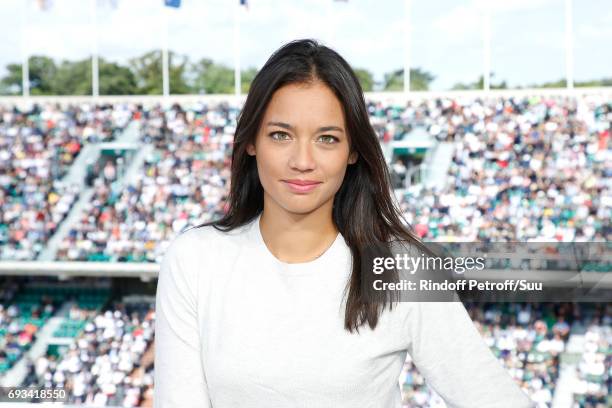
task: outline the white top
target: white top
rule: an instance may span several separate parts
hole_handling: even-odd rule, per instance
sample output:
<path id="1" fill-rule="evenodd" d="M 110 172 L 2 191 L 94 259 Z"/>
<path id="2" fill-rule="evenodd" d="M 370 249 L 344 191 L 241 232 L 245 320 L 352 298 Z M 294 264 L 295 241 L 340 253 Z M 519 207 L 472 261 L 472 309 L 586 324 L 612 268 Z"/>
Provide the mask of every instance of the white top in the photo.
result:
<path id="1" fill-rule="evenodd" d="M 211 227 L 194 228 L 181 233 L 173 240 L 163 258 L 157 285 L 156 311 L 154 408 L 261 408 L 314 407 L 318 408 L 401 407 L 399 377 L 408 352 L 431 387 L 452 407 L 512 408 L 533 407 L 532 403 L 489 350 L 460 302 L 399 302 L 393 310 L 385 309 L 374 332 L 367 325 L 360 328 L 360 334 L 352 334 L 344 329 L 343 291 L 350 273 L 351 262 L 350 251 L 341 233 L 322 256 L 310 262 L 291 264 L 280 261 L 266 247 L 259 228 L 259 217 L 249 224 L 227 234 Z"/>

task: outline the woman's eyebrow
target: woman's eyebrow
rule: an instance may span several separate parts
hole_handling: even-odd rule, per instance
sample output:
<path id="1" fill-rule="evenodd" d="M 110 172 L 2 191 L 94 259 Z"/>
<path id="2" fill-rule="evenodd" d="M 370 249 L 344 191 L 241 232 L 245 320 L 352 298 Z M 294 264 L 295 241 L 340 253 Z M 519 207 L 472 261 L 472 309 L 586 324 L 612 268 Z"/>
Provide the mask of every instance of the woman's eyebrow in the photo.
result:
<path id="1" fill-rule="evenodd" d="M 284 128 L 290 130 L 294 131 L 294 127 L 292 125 L 282 122 L 269 122 L 268 121 L 267 126 L 276 126 Z M 341 127 L 335 126 L 323 126 L 325 127 L 321 127 L 316 131 L 318 132 L 333 131 L 345 132 L 344 131 Z"/>

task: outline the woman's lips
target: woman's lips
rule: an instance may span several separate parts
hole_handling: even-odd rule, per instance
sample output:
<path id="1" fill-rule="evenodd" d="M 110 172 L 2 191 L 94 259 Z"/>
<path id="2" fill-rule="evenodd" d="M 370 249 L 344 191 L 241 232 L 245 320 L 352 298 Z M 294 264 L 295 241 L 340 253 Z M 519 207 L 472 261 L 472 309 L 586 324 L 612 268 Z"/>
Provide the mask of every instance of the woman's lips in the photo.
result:
<path id="1" fill-rule="evenodd" d="M 321 182 L 306 180 L 282 180 L 282 182 L 288 186 L 291 191 L 299 193 L 304 193 L 309 192 L 315 189 Z"/>

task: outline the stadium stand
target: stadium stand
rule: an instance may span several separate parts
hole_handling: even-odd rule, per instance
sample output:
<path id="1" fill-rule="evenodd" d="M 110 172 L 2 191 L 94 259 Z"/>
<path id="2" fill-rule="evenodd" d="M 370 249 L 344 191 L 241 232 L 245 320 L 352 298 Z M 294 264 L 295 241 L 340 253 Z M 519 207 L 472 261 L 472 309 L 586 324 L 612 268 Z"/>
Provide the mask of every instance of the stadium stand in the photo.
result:
<path id="1" fill-rule="evenodd" d="M 158 264 L 169 242 L 185 228 L 220 216 L 225 210 L 232 142 L 241 105 L 223 100 L 203 104 L 195 99 L 169 105 L 128 103 L 63 105 L 47 103 L 30 109 L 0 106 L 0 260 L 38 260 L 51 253 L 54 261 L 103 263 Z M 506 95 L 486 98 L 442 96 L 404 102 L 367 99 L 370 119 L 386 155 L 399 204 L 409 222 L 420 236 L 429 241 L 484 241 L 609 242 L 612 232 L 611 155 L 612 105 L 609 96 Z M 83 278 L 50 269 L 47 277 L 0 277 L 0 384 L 64 387 L 69 393 L 68 403 L 78 406 L 153 406 L 154 282 L 137 281 L 148 274 L 124 274 L 132 278 Z M 611 405 L 611 304 L 582 304 L 508 303 L 465 305 L 485 341 L 523 390 L 541 407 L 597 408 Z M 408 358 L 400 379 L 407 407 L 445 407 Z M 610 265 L 585 265 L 596 272 L 610 272 Z M 85 166 L 85 149 L 96 149 Z M 416 179 L 411 171 L 418 167 L 423 170 Z M 136 292 L 145 297 L 128 301 Z M 427 168 L 435 163 L 438 173 Z"/>
<path id="2" fill-rule="evenodd" d="M 66 178 L 69 169 L 83 148 L 89 143 L 112 140 L 115 134 L 132 118 L 128 111 L 110 106 L 81 105 L 64 108 L 51 104 L 40 106 L 35 104 L 30 110 L 21 110 L 16 107 L 0 107 L 0 206 L 2 217 L 0 224 L 0 259 L 31 260 L 36 258 L 78 198 L 79 188 Z"/>
<path id="3" fill-rule="evenodd" d="M 7 355 L 0 354 L 0 362 L 3 368 L 0 378 L 19 375 L 18 370 L 11 371 L 15 362 L 23 359 L 26 368 L 18 385 L 25 387 L 43 387 L 68 390 L 69 395 L 67 403 L 101 406 L 152 406 L 154 304 L 154 295 L 149 294 L 142 299 L 130 299 L 130 295 L 117 298 L 117 287 L 100 285 L 100 281 L 88 278 L 74 283 L 61 282 L 55 279 L 26 277 L 17 280 L 4 277 L 1 282 L 3 287 L 0 320 L 0 342 Z M 36 324 L 35 332 L 40 332 L 42 328 L 51 326 L 47 336 L 26 337 L 28 324 Z M 37 339 L 39 352 L 26 353 Z M 27 317 L 30 310 L 33 317 Z"/>
<path id="4" fill-rule="evenodd" d="M 399 106 L 370 102 L 368 107 L 379 138 L 384 145 L 406 137 L 418 126 L 423 126 L 432 137 L 451 146 L 452 153 L 446 174 L 446 185 L 442 188 L 429 188 L 426 183 L 396 192 L 407 219 L 424 239 L 443 241 L 604 241 L 610 238 L 612 213 L 611 195 L 608 180 L 612 171 L 609 145 L 611 104 L 591 98 L 534 97 L 467 101 L 463 100 L 441 99 Z M 145 110 L 138 121 L 141 147 L 149 148 L 140 166 L 120 183 L 116 161 L 108 161 L 100 167 L 92 181 L 92 197 L 59 245 L 56 260 L 125 262 L 160 261 L 162 247 L 187 225 L 204 222 L 223 213 L 223 205 L 229 182 L 229 162 L 238 108 L 222 103 L 216 105 L 196 104 L 189 107 L 174 104 L 166 110 L 158 106 Z M 402 185 L 407 166 L 398 158 L 391 167 L 391 176 Z"/>

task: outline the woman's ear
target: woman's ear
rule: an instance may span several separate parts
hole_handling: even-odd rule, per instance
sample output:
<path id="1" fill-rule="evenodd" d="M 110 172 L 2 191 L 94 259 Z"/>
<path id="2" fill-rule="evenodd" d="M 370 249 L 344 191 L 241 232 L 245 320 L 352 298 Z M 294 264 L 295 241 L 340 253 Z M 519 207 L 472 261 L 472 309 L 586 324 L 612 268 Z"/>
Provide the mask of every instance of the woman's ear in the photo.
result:
<path id="1" fill-rule="evenodd" d="M 358 157 L 358 152 L 354 151 L 349 155 L 349 159 L 348 162 L 349 164 L 353 164 L 357 161 Z"/>
<path id="2" fill-rule="evenodd" d="M 247 153 L 251 156 L 255 156 L 255 152 L 256 153 L 254 145 L 252 143 L 248 143 L 246 147 L 246 149 Z"/>

